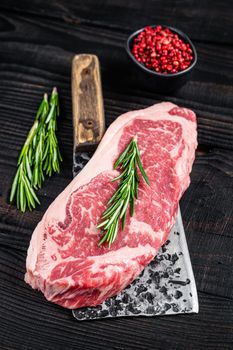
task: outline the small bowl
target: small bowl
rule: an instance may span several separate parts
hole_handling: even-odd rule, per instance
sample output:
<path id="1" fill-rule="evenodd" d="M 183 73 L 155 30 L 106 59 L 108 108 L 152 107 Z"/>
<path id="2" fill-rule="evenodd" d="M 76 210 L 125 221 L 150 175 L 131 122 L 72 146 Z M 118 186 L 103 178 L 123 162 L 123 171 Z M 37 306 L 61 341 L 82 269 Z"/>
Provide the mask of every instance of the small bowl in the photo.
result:
<path id="1" fill-rule="evenodd" d="M 162 28 L 168 28 L 174 33 L 178 34 L 178 36 L 182 38 L 184 42 L 189 44 L 193 52 L 193 60 L 190 66 L 186 69 L 182 71 L 176 73 L 166 74 L 156 72 L 145 67 L 143 64 L 139 63 L 131 52 L 134 38 L 142 31 L 146 28 L 145 27 L 138 30 L 131 34 L 128 39 L 126 45 L 126 50 L 130 60 L 133 64 L 131 65 L 139 81 L 140 85 L 146 88 L 150 87 L 150 91 L 152 89 L 157 92 L 163 93 L 172 92 L 176 90 L 185 84 L 190 78 L 197 61 L 197 53 L 195 48 L 192 42 L 186 34 L 179 30 L 173 27 L 162 25 L 161 24 Z M 159 25 L 153 25 L 149 27 L 153 28 Z"/>

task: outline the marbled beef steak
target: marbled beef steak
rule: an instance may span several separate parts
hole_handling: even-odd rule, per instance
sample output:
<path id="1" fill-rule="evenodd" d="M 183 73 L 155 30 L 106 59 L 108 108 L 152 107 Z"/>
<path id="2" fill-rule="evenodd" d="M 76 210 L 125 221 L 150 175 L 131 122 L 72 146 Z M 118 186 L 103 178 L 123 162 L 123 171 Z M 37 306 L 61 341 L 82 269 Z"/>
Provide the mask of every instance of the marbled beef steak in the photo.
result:
<path id="1" fill-rule="evenodd" d="M 178 107 L 171 103 L 161 103 L 145 109 L 126 113 L 116 119 L 108 129 L 94 155 L 86 166 L 49 207 L 42 220 L 35 229 L 28 250 L 26 280 L 33 288 L 41 290 L 47 299 L 64 307 L 73 309 L 86 306 L 94 306 L 100 304 L 106 299 L 118 293 L 133 281 L 154 257 L 161 246 L 166 240 L 175 220 L 179 201 L 190 181 L 189 175 L 195 155 L 195 149 L 197 145 L 196 122 L 195 114 L 190 110 Z M 142 162 L 150 181 L 150 187 L 141 181 L 139 187 L 139 197 L 135 205 L 135 213 L 133 217 L 127 216 L 126 225 L 124 231 L 119 231 L 116 241 L 112 244 L 110 250 L 106 245 L 99 247 L 100 232 L 96 227 L 109 199 L 115 191 L 117 184 L 109 181 L 119 173 L 113 169 L 114 162 L 136 134 L 137 136 Z"/>

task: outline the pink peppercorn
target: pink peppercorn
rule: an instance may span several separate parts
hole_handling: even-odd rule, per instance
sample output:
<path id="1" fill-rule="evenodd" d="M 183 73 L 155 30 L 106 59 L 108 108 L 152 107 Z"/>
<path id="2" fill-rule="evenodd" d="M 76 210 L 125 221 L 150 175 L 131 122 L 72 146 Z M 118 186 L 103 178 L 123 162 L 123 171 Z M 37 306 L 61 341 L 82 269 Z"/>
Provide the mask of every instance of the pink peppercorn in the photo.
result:
<path id="1" fill-rule="evenodd" d="M 173 74 L 182 71 L 186 69 L 191 65 L 193 58 L 193 52 L 190 45 L 182 40 L 183 39 L 176 34 L 172 32 L 169 28 L 162 28 L 161 26 L 157 26 L 153 28 L 148 26 L 134 38 L 132 50 L 132 53 L 138 62 L 139 62 L 149 69 L 153 70 L 160 73 L 167 74 Z"/>

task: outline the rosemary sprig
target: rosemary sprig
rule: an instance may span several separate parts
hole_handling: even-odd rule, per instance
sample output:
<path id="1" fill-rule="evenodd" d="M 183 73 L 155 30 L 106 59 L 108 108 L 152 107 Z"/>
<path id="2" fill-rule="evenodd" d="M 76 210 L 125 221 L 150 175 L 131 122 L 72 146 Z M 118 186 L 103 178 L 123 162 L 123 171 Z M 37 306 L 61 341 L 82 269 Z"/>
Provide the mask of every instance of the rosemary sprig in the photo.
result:
<path id="1" fill-rule="evenodd" d="M 148 177 L 143 167 L 140 156 L 140 152 L 138 146 L 136 137 L 135 136 L 114 164 L 114 169 L 120 168 L 122 171 L 120 175 L 112 180 L 113 181 L 121 180 L 120 181 L 118 188 L 107 204 L 108 208 L 102 213 L 101 222 L 97 226 L 97 228 L 101 228 L 104 234 L 98 245 L 108 242 L 109 246 L 114 242 L 117 236 L 120 220 L 123 231 L 125 225 L 128 206 L 130 206 L 130 215 L 133 216 L 134 212 L 134 207 L 135 201 L 138 197 L 138 188 L 139 180 L 138 169 L 139 169 L 146 183 L 150 185 Z"/>
<path id="2" fill-rule="evenodd" d="M 46 147 L 45 145 L 43 161 L 44 162 L 43 169 L 47 175 L 51 176 L 53 172 L 60 173 L 60 163 L 62 160 L 61 154 L 59 149 L 58 142 L 56 134 L 57 126 L 57 118 L 59 115 L 59 103 L 57 90 L 58 89 L 54 88 L 51 96 L 49 106 L 50 104 L 50 110 L 45 122 L 47 126 L 47 133 L 45 141 Z"/>
<path id="3" fill-rule="evenodd" d="M 46 130 L 46 125 L 45 121 L 48 113 L 49 111 L 49 107 L 48 98 L 47 94 L 44 94 L 44 97 L 39 108 L 37 113 L 36 118 L 39 122 L 38 129 L 33 141 L 33 166 L 32 183 L 35 189 L 40 188 L 44 180 L 43 167 L 43 161 L 45 144 Z"/>
<path id="4" fill-rule="evenodd" d="M 19 156 L 17 165 L 18 167 L 13 182 L 10 195 L 10 202 L 16 201 L 17 208 L 23 212 L 28 209 L 31 210 L 37 206 L 35 205 L 40 203 L 35 191 L 40 188 L 45 178 L 44 173 L 51 175 L 53 171 L 59 173 L 61 157 L 56 136 L 56 121 L 59 111 L 58 94 L 56 88 L 54 88 L 49 103 L 47 94 L 45 94 L 37 112 L 34 123 L 29 133 Z"/>
<path id="5" fill-rule="evenodd" d="M 33 188 L 32 177 L 33 150 L 33 145 L 35 142 L 37 132 L 39 125 L 39 121 L 37 117 L 30 131 L 22 149 L 18 161 L 18 168 L 15 176 L 13 182 L 10 195 L 10 202 L 14 202 L 13 201 L 16 196 L 16 200 L 17 208 L 23 212 L 27 209 L 31 210 L 36 207 L 36 203 L 40 203 L 37 197 Z"/>

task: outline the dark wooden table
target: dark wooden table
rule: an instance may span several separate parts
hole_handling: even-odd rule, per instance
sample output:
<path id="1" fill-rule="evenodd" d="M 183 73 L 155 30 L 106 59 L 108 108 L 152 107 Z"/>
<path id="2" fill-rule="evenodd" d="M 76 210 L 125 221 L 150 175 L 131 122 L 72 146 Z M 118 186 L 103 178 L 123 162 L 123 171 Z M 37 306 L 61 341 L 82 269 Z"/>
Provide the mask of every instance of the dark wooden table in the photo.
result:
<path id="1" fill-rule="evenodd" d="M 1 0 L 0 5 L 0 280 L 0 349 L 84 349 L 88 350 L 107 349 L 233 349 L 233 180 L 233 119 L 232 115 L 233 99 L 233 2 L 229 1 L 171 1 L 90 1 L 57 1 Z M 41 294 L 32 290 L 24 281 L 26 254 L 32 232 L 47 207 L 72 178 L 72 131 L 70 77 L 71 61 L 74 54 L 83 52 L 98 54 L 101 64 L 107 126 L 122 112 L 148 106 L 162 100 L 168 100 L 193 109 L 198 115 L 199 146 L 192 174 L 192 182 L 181 202 L 182 212 L 199 295 L 200 314 L 169 317 L 114 319 L 79 323 L 72 317 L 71 312 L 46 301 Z M 136 78 L 129 79 L 124 45 L 127 37 L 132 31 L 145 25 L 155 23 L 169 24 L 179 28 L 189 34 L 197 48 L 199 60 L 192 80 L 175 95 L 161 95 L 154 93 L 150 86 L 144 91 L 137 83 Z M 36 109 L 43 93 L 51 90 L 52 86 L 57 86 L 61 95 L 62 113 L 59 123 L 59 135 L 64 161 L 61 174 L 46 181 L 40 193 L 41 206 L 31 213 L 22 214 L 8 203 L 10 187 L 15 170 L 18 153 L 34 118 Z"/>

